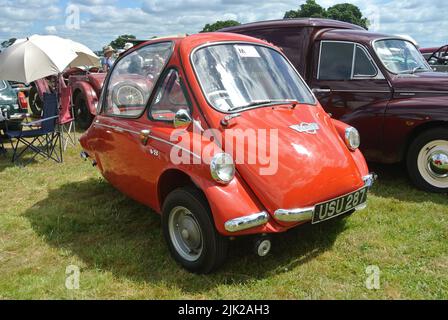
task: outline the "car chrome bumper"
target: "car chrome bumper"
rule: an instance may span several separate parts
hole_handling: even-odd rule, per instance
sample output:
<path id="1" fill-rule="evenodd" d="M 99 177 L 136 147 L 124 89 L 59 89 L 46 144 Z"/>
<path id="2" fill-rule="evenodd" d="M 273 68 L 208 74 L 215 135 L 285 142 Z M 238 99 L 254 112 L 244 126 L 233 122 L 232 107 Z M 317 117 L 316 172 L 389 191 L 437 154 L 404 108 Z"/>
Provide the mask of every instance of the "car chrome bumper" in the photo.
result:
<path id="1" fill-rule="evenodd" d="M 263 212 L 253 214 L 246 216 L 240 217 L 230 220 L 228 220 L 225 224 L 225 229 L 229 232 L 236 232 L 244 230 L 262 225 L 267 223 L 268 221 L 269 215 L 268 213 L 263 211 Z"/>
<path id="2" fill-rule="evenodd" d="M 315 208 L 315 205 L 310 207 L 303 208 L 285 209 L 279 209 L 274 212 L 274 216 L 276 220 L 284 222 L 304 222 L 312 220 Z M 363 177 L 364 185 L 370 189 L 373 185 L 374 181 L 377 179 L 377 175 L 375 173 L 371 173 Z M 353 208 L 356 210 L 361 210 L 367 208 L 365 203 Z"/>

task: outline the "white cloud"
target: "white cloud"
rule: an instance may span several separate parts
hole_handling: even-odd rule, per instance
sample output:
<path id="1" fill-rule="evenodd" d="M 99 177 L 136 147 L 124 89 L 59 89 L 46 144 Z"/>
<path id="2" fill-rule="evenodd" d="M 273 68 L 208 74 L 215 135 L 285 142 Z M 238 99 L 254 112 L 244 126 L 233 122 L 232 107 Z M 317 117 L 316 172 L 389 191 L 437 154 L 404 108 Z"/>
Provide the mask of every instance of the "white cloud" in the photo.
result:
<path id="1" fill-rule="evenodd" d="M 56 26 L 46 26 L 45 29 L 46 33 L 50 34 L 54 34 L 57 33 L 57 29 Z"/>
<path id="2" fill-rule="evenodd" d="M 0 0 L 0 39 L 11 37 L 21 37 L 35 33 L 50 33 L 56 30 L 58 34 L 84 43 L 94 49 L 98 49 L 121 34 L 133 34 L 140 38 L 147 38 L 157 35 L 195 33 L 201 30 L 205 24 L 221 20 L 233 19 L 244 23 L 262 20 L 282 18 L 285 11 L 297 8 L 306 1 L 288 0 L 281 0 L 266 2 L 255 0 L 143 0 L 136 2 L 113 0 L 72 0 L 69 4 L 77 5 L 81 13 L 81 24 L 79 30 L 70 30 L 65 27 L 65 9 L 59 0 Z M 428 46 L 435 46 L 448 41 L 445 31 L 448 29 L 448 23 L 446 5 L 442 0 L 434 0 L 430 2 L 411 0 L 404 2 L 380 0 L 350 0 L 354 4 L 358 5 L 367 17 L 375 21 L 373 26 L 376 31 L 394 34 L 409 34 L 422 44 Z M 347 1 L 318 0 L 317 2 L 326 7 Z"/>

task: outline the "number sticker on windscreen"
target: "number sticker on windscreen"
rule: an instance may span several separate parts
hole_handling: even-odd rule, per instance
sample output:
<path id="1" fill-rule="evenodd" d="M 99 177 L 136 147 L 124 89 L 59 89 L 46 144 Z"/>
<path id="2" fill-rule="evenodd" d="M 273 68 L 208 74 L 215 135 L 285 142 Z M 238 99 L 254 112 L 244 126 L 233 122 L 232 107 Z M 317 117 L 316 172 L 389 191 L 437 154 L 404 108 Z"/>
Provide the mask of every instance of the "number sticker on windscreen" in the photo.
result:
<path id="1" fill-rule="evenodd" d="M 249 46 L 235 45 L 235 48 L 239 56 L 243 58 L 259 58 L 260 56 L 255 47 L 253 46 Z"/>

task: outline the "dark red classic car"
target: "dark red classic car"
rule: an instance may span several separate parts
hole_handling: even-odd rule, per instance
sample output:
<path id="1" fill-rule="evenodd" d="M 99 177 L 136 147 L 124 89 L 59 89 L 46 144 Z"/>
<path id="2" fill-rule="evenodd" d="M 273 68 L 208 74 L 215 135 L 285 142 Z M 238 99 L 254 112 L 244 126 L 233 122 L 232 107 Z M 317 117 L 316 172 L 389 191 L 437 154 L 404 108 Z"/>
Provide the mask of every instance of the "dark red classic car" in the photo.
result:
<path id="1" fill-rule="evenodd" d="M 83 148 L 82 157 L 91 161 L 111 184 L 130 197 L 152 208 L 162 215 L 162 225 L 165 238 L 174 259 L 188 270 L 201 273 L 211 272 L 225 260 L 229 238 L 254 234 L 257 255 L 265 256 L 272 246 L 268 234 L 279 233 L 304 223 L 319 223 L 366 208 L 368 190 L 376 176 L 369 173 L 365 160 L 359 149 L 359 134 L 354 128 L 330 117 L 321 107 L 308 87 L 284 55 L 275 47 L 255 38 L 227 33 L 205 33 L 197 35 L 152 40 L 134 47 L 117 60 L 105 81 L 97 114 L 92 124 L 80 139 Z"/>
<path id="2" fill-rule="evenodd" d="M 323 19 L 287 19 L 285 20 L 260 22 L 222 29 L 221 31 L 238 33 L 260 38 L 276 45 L 282 49 L 311 87 L 325 110 L 336 118 L 357 128 L 361 135 L 363 152 L 368 160 L 385 163 L 406 162 L 410 178 L 416 186 L 428 191 L 437 192 L 448 192 L 448 74 L 434 72 L 414 44 L 405 39 L 399 37 L 369 32 L 358 26 L 342 22 Z"/>

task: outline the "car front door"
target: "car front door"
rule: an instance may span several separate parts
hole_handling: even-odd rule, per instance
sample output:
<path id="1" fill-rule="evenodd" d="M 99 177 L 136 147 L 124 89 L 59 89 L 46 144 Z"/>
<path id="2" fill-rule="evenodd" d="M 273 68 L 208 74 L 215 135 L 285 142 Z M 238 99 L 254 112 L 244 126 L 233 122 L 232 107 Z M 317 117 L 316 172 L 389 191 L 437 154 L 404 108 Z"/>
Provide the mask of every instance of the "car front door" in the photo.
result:
<path id="1" fill-rule="evenodd" d="M 383 129 L 383 120 L 386 107 L 392 96 L 392 91 L 388 82 L 366 48 L 360 44 L 342 41 L 320 41 L 315 44 L 317 65 L 312 76 L 311 86 L 318 99 L 326 111 L 332 114 L 336 118 L 357 128 L 360 133 L 362 142 L 361 147 L 365 155 L 373 160 L 381 157 L 381 144 Z"/>
<path id="2" fill-rule="evenodd" d="M 102 112 L 94 121 L 93 126 L 101 131 L 98 135 L 105 143 L 99 156 L 104 176 L 118 189 L 132 198 L 153 207 L 157 203 L 153 197 L 157 172 L 157 160 L 150 152 L 150 146 L 146 138 L 152 130 L 152 123 L 146 116 L 146 109 L 158 80 L 169 60 L 174 46 L 170 41 L 146 45 L 138 49 L 118 60 L 113 68 L 105 86 L 104 98 L 102 102 Z"/>

